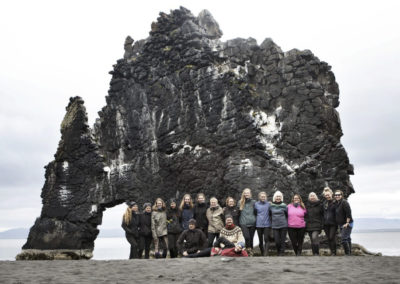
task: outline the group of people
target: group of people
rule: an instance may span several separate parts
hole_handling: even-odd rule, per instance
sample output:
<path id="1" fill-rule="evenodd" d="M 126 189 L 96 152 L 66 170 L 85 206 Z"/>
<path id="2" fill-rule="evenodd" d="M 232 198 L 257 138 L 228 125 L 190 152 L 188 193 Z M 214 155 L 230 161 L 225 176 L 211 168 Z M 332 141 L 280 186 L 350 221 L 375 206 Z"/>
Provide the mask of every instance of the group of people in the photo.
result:
<path id="1" fill-rule="evenodd" d="M 350 205 L 345 199 L 341 190 L 332 191 L 328 186 L 322 193 L 323 201 L 313 192 L 309 193 L 308 200 L 305 205 L 300 195 L 295 193 L 288 205 L 283 202 L 283 194 L 279 191 L 275 192 L 270 203 L 266 192 L 259 192 L 257 201 L 252 198 L 252 194 L 249 188 L 244 189 L 237 205 L 233 197 L 226 198 L 224 209 L 219 204 L 217 198 L 212 197 L 207 205 L 205 194 L 198 193 L 194 203 L 190 195 L 185 193 L 179 205 L 174 199 L 169 200 L 168 208 L 161 198 L 156 199 L 154 205 L 147 203 L 143 203 L 143 212 L 139 212 L 139 205 L 133 201 L 127 202 L 128 207 L 123 217 L 122 226 L 125 231 L 127 239 L 131 246 L 129 258 L 142 258 L 144 251 L 144 258 L 149 258 L 151 242 L 154 242 L 155 258 L 166 258 L 169 252 L 170 257 L 174 258 L 180 255 L 184 257 L 199 257 L 219 255 L 226 256 L 252 256 L 253 240 L 256 230 L 259 238 L 259 247 L 262 256 L 267 256 L 269 251 L 270 235 L 273 235 L 278 255 L 283 255 L 285 251 L 285 241 L 288 233 L 295 255 L 301 255 L 304 238 L 306 231 L 310 236 L 313 255 L 319 255 L 319 235 L 323 229 L 327 237 L 330 250 L 332 255 L 336 255 L 336 237 L 338 227 L 341 235 L 341 242 L 346 255 L 351 255 L 351 234 L 353 223 Z"/>

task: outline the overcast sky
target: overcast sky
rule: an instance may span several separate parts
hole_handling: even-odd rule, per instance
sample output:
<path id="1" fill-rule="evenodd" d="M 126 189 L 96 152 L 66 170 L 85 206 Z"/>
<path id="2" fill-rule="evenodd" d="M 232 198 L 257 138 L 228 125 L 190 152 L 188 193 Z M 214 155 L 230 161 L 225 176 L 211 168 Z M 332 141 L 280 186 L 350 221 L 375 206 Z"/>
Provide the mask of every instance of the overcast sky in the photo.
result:
<path id="1" fill-rule="evenodd" d="M 129 34 L 136 40 L 147 38 L 151 23 L 155 21 L 160 11 L 168 12 L 182 5 L 190 9 L 195 16 L 203 9 L 209 9 L 224 33 L 223 40 L 239 37 L 253 37 L 260 43 L 269 36 L 286 52 L 292 48 L 309 49 L 318 57 L 331 65 L 340 88 L 340 115 L 344 134 L 342 141 L 355 168 L 355 175 L 352 180 L 356 193 L 350 199 L 354 217 L 377 217 L 400 218 L 400 112 L 400 73 L 398 69 L 400 65 L 400 1 L 328 1 L 258 1 L 149 1 L 31 1 L 5 0 L 0 3 L 0 211 L 0 231 L 11 228 L 32 226 L 41 209 L 40 193 L 44 182 L 44 166 L 53 159 L 60 137 L 60 124 L 70 97 L 78 95 L 84 98 L 91 125 L 96 118 L 97 113 L 104 105 L 111 76 L 108 74 L 116 60 L 122 57 L 124 39 Z M 105 211 L 104 228 L 118 227 L 124 206 Z"/>

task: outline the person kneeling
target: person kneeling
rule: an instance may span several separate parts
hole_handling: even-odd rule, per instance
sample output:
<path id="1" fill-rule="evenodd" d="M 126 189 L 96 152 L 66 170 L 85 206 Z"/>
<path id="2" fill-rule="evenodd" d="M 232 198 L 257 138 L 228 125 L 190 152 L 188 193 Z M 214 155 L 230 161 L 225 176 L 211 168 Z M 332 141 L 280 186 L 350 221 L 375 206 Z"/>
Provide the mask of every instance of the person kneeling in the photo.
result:
<path id="1" fill-rule="evenodd" d="M 204 233 L 200 229 L 196 229 L 196 220 L 190 219 L 188 223 L 188 229 L 182 232 L 182 233 L 179 237 L 178 242 L 177 240 L 178 247 L 184 257 L 194 257 L 209 256 L 209 252 L 204 255 L 199 255 L 202 251 L 202 250 L 206 248 L 208 243 L 207 239 Z"/>

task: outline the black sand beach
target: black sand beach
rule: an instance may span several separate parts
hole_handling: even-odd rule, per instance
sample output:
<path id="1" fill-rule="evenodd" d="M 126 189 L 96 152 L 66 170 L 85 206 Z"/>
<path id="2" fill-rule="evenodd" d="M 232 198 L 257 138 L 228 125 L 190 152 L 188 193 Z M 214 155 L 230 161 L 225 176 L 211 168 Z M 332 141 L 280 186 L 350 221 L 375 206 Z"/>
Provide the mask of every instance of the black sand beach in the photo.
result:
<path id="1" fill-rule="evenodd" d="M 263 283 L 275 281 L 282 283 L 394 283 L 400 283 L 400 257 L 377 257 L 264 257 L 238 258 L 224 258 L 218 257 L 210 258 L 188 259 L 140 260 L 83 261 L 8 261 L 0 262 L 0 283 L 141 283 L 228 283 Z"/>

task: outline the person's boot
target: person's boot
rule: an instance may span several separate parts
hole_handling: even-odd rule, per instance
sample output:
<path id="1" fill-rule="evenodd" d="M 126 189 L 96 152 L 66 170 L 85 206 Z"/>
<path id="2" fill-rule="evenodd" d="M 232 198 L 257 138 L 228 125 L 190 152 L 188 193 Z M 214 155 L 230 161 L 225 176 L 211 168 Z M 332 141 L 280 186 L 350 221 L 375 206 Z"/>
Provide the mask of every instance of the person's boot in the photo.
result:
<path id="1" fill-rule="evenodd" d="M 167 249 L 163 249 L 162 256 L 162 258 L 166 258 L 167 257 L 167 253 L 168 253 Z"/>
<path id="2" fill-rule="evenodd" d="M 343 242 L 342 245 L 345 252 L 345 255 L 348 256 L 350 255 L 350 250 L 349 243 L 347 242 Z"/>
<path id="3" fill-rule="evenodd" d="M 314 254 L 315 256 L 319 256 L 319 245 L 317 244 L 315 245 L 314 246 Z"/>
<path id="4" fill-rule="evenodd" d="M 263 256 L 264 256 L 265 251 L 263 246 L 259 246 L 260 252 L 262 257 Z"/>
<path id="5" fill-rule="evenodd" d="M 143 254 L 143 250 L 141 249 L 139 249 L 138 254 L 138 258 L 141 259 Z"/>

